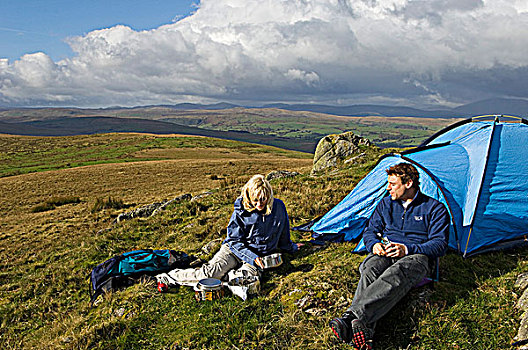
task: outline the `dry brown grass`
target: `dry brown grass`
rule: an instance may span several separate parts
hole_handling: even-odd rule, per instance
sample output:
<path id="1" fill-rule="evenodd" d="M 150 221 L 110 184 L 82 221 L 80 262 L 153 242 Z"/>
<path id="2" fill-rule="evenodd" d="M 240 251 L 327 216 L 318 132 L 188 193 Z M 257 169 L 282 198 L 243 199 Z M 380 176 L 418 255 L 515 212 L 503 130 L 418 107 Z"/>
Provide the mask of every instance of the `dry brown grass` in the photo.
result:
<path id="1" fill-rule="evenodd" d="M 307 172 L 311 166 L 311 159 L 285 159 L 264 157 L 244 158 L 238 155 L 238 158 L 194 159 L 171 160 L 98 165 L 0 178 L 0 211 L 2 234 L 29 233 L 47 226 L 47 228 L 67 222 L 75 226 L 83 222 L 96 198 L 114 196 L 121 198 L 126 203 L 135 206 L 171 199 L 185 193 L 198 194 L 204 191 L 220 187 L 222 182 L 211 180 L 211 174 L 218 174 L 221 178 L 236 179 L 243 179 L 257 173 L 267 173 L 273 170 L 283 169 Z M 40 213 L 32 213 L 31 208 L 56 196 L 72 196 L 79 197 L 83 203 L 68 205 L 51 211 Z"/>
<path id="2" fill-rule="evenodd" d="M 297 159 L 290 153 L 286 156 L 267 147 L 246 149 L 241 151 L 231 147 L 160 149 L 141 150 L 133 154 L 136 159 L 149 158 L 160 158 L 165 160 L 96 165 L 11 176 L 0 178 L 0 290 L 0 308 L 4 317 L 1 326 L 0 344 L 5 348 L 39 347 L 44 348 L 68 348 L 68 342 L 61 343 L 61 339 L 75 339 L 84 337 L 81 333 L 88 332 L 87 336 L 99 330 L 82 326 L 87 310 L 87 303 L 77 304 L 68 300 L 87 300 L 87 282 L 84 276 L 97 262 L 85 258 L 104 248 L 98 243 L 105 240 L 98 232 L 111 226 L 112 219 L 119 213 L 127 210 L 104 210 L 93 213 L 91 209 L 98 198 L 113 197 L 120 199 L 131 208 L 173 198 L 186 193 L 195 195 L 222 187 L 227 183 L 236 185 L 244 182 L 253 174 L 281 170 L 309 172 L 312 160 L 301 153 Z M 59 197 L 78 197 L 81 202 L 62 205 L 42 212 L 32 212 L 33 207 Z M 9 137 L 12 141 L 29 140 L 33 146 L 38 147 L 39 138 L 24 139 Z M 121 231 L 117 230 L 111 240 L 119 244 Z M 122 249 L 131 251 L 136 246 L 128 243 Z M 55 139 L 41 138 L 44 143 L 53 143 Z M 151 241 L 149 247 L 158 247 L 159 242 Z M 65 142 L 61 137 L 56 141 Z"/>

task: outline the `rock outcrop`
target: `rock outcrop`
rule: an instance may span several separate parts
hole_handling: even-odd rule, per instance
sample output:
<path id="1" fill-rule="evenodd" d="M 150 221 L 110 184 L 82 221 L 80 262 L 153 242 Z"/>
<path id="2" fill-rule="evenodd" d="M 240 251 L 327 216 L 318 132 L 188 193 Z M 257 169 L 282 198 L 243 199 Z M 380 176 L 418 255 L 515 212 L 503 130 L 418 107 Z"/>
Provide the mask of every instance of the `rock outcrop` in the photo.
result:
<path id="1" fill-rule="evenodd" d="M 300 173 L 283 170 L 276 170 L 278 171 L 273 171 L 267 174 L 266 176 L 266 180 L 270 181 L 274 179 L 281 178 L 296 177 L 294 176 L 300 175 Z"/>
<path id="2" fill-rule="evenodd" d="M 519 275 L 514 286 L 514 287 L 522 292 L 521 297 L 517 300 L 516 306 L 519 310 L 523 311 L 518 332 L 514 339 L 514 343 L 512 345 L 519 349 L 528 349 L 528 284 L 528 273 L 524 273 Z"/>
<path id="3" fill-rule="evenodd" d="M 129 212 L 119 214 L 119 216 L 115 219 L 114 224 L 119 223 L 123 221 L 138 217 L 148 217 L 153 216 L 166 208 L 169 204 L 176 203 L 186 200 L 191 200 L 192 196 L 189 194 L 185 194 L 164 202 L 153 203 L 148 205 L 146 205 Z"/>
<path id="4" fill-rule="evenodd" d="M 342 134 L 334 134 L 326 136 L 320 140 L 316 148 L 313 164 L 312 174 L 322 171 L 328 168 L 337 166 L 340 162 L 345 162 L 350 159 L 356 157 L 361 157 L 362 151 L 360 146 L 371 146 L 373 145 L 370 140 L 358 136 L 351 132 L 346 132 Z"/>

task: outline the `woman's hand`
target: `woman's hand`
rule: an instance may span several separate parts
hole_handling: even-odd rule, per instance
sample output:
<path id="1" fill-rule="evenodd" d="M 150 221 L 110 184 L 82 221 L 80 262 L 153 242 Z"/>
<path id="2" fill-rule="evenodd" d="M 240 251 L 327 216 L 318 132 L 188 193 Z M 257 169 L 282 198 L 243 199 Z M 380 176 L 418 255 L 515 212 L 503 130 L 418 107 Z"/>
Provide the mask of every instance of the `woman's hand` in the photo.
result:
<path id="1" fill-rule="evenodd" d="M 261 257 L 256 257 L 254 261 L 256 266 L 261 267 L 259 268 L 264 269 L 264 266 L 263 261 Z"/>

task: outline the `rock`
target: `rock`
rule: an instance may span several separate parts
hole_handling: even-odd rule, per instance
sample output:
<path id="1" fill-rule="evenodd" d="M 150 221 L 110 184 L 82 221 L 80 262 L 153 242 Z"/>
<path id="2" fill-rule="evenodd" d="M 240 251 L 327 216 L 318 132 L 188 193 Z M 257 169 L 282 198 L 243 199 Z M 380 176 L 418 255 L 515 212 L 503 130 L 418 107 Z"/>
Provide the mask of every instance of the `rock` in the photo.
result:
<path id="1" fill-rule="evenodd" d="M 209 242 L 204 246 L 203 246 L 201 250 L 206 254 L 209 254 L 218 249 L 221 244 L 223 240 L 222 238 L 218 238 L 220 239 L 216 239 Z"/>
<path id="2" fill-rule="evenodd" d="M 528 311 L 528 289 L 525 289 L 522 295 L 519 299 L 516 304 L 516 307 L 524 311 Z"/>
<path id="3" fill-rule="evenodd" d="M 137 217 L 147 217 L 155 215 L 166 208 L 170 204 L 179 202 L 185 200 L 190 200 L 192 196 L 189 194 L 185 194 L 174 198 L 174 199 L 162 202 L 154 203 L 147 205 L 141 207 L 129 212 L 119 214 L 118 216 L 114 221 L 114 223 L 119 223 L 125 220 L 128 220 Z"/>
<path id="4" fill-rule="evenodd" d="M 293 177 L 301 174 L 297 172 L 292 172 L 283 170 L 279 170 L 277 171 L 273 171 L 267 174 L 266 176 L 266 180 L 270 181 L 274 179 L 281 178 Z"/>
<path id="5" fill-rule="evenodd" d="M 212 192 L 208 191 L 192 197 L 191 202 L 194 202 L 205 197 L 212 195 Z"/>
<path id="6" fill-rule="evenodd" d="M 345 164 L 352 163 L 352 164 L 355 163 L 356 160 L 364 157 L 367 154 L 364 152 L 358 155 L 348 159 L 344 161 Z"/>
<path id="7" fill-rule="evenodd" d="M 518 276 L 516 281 L 514 285 L 515 288 L 522 290 L 526 289 L 527 286 L 528 288 L 528 273 L 523 273 Z"/>
<path id="8" fill-rule="evenodd" d="M 528 313 L 525 312 L 523 315 L 517 335 L 512 339 L 516 342 L 522 342 L 528 339 Z M 528 347 L 523 347 L 519 349 L 525 349 Z"/>
<path id="9" fill-rule="evenodd" d="M 122 307 L 114 311 L 114 315 L 119 318 L 126 319 L 127 319 L 131 318 L 135 316 L 135 312 L 126 310 L 124 307 Z"/>
<path id="10" fill-rule="evenodd" d="M 125 308 L 121 307 L 122 308 L 116 309 L 114 313 L 116 317 L 122 318 L 124 316 L 126 312 Z"/>
<path id="11" fill-rule="evenodd" d="M 64 343 L 70 343 L 74 340 L 72 339 L 74 338 L 66 336 L 62 338 L 61 337 L 61 341 Z"/>
<path id="12" fill-rule="evenodd" d="M 337 166 L 338 164 L 347 160 L 353 157 L 360 157 L 361 151 L 360 146 L 372 146 L 371 141 L 356 135 L 351 132 L 346 132 L 342 134 L 335 134 L 329 135 L 321 139 L 318 144 L 315 152 L 312 170 L 312 175 L 328 168 Z"/>

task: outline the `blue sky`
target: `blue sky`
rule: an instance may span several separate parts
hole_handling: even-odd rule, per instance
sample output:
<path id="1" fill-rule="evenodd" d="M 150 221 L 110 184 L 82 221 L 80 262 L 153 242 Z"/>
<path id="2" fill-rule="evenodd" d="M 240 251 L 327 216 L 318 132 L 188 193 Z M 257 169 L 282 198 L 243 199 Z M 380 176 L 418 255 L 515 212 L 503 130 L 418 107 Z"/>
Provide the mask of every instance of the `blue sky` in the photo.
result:
<path id="1" fill-rule="evenodd" d="M 0 107 L 20 106 L 95 107 L 163 104 L 228 102 L 248 106 L 260 106 L 267 103 L 318 103 L 334 105 L 377 104 L 429 108 L 453 107 L 490 98 L 514 98 L 528 100 L 528 0 L 174 0 L 124 1 L 1 0 L 0 5 Z"/>
<path id="2" fill-rule="evenodd" d="M 55 61 L 74 55 L 71 48 L 64 40 L 69 37 L 82 35 L 96 29 L 108 28 L 120 24 L 124 24 L 136 30 L 143 30 L 155 28 L 163 24 L 167 24 L 186 16 L 196 9 L 194 5 L 198 0 L 92 0 L 2 0 L 0 4 L 0 57 L 16 60 L 25 54 L 41 51 L 47 54 Z"/>

